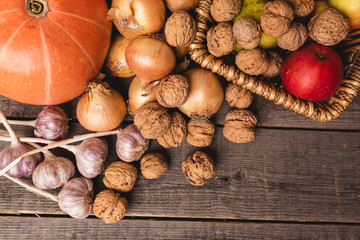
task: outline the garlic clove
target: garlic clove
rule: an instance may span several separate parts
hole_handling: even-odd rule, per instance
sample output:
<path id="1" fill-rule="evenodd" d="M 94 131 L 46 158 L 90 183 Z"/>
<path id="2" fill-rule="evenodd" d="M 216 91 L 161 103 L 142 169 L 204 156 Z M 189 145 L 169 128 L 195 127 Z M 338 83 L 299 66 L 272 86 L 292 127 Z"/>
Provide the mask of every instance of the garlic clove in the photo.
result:
<path id="1" fill-rule="evenodd" d="M 116 150 L 118 157 L 122 160 L 126 162 L 138 161 L 147 149 L 149 144 L 149 140 L 144 138 L 140 132 L 135 126 L 136 125 L 131 124 L 124 129 L 118 134 L 116 144 Z"/>
<path id="2" fill-rule="evenodd" d="M 75 153 L 76 161 L 78 169 L 82 176 L 89 178 L 93 178 L 100 174 L 104 168 L 104 163 L 107 157 L 108 153 L 108 146 L 107 142 L 103 139 L 97 138 L 90 138 L 85 140 L 79 145 L 75 147 Z"/>
<path id="3" fill-rule="evenodd" d="M 38 153 L 23 158 L 18 164 L 7 171 L 7 173 L 10 177 L 17 178 L 30 175 L 35 169 L 38 164 L 41 160 L 41 155 L 42 154 Z M 34 149 L 34 148 L 26 144 L 13 144 L 3 149 L 0 153 L 0 169 L 4 168 L 13 161 L 20 156 L 25 153 Z"/>
<path id="4" fill-rule="evenodd" d="M 69 159 L 52 155 L 46 152 L 44 161 L 38 165 L 33 173 L 32 179 L 35 186 L 41 189 L 55 189 L 67 183 L 70 178 L 74 176 L 75 172 L 75 168 L 73 163 Z"/>
<path id="5" fill-rule="evenodd" d="M 83 219 L 89 216 L 92 210 L 93 199 L 94 197 L 93 186 L 93 182 L 89 179 L 82 177 L 78 178 L 75 178 L 66 183 L 58 195 L 58 199 L 59 207 L 65 212 L 72 217 L 78 219 Z"/>

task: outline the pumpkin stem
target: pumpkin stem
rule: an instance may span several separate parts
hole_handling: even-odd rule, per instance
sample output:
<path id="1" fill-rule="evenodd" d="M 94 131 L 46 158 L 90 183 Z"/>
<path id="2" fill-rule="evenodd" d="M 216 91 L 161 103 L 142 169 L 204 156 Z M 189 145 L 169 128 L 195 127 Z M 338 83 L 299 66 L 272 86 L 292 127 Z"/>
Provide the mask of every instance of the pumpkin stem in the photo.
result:
<path id="1" fill-rule="evenodd" d="M 48 4 L 47 0 L 25 0 L 26 5 L 26 9 L 31 16 L 35 16 L 39 18 L 46 16 L 47 12 L 51 10 L 48 8 Z"/>

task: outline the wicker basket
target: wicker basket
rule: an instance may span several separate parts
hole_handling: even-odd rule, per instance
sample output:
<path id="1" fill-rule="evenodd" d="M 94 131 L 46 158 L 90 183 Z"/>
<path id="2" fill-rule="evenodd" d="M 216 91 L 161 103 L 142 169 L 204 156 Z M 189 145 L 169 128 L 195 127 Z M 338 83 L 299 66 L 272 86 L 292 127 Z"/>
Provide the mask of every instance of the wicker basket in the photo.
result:
<path id="1" fill-rule="evenodd" d="M 349 105 L 356 96 L 360 88 L 360 29 L 349 34 L 347 39 L 342 42 L 343 54 L 346 54 L 348 61 L 345 71 L 343 83 L 337 93 L 325 102 L 318 103 L 302 100 L 289 94 L 282 86 L 278 86 L 263 78 L 259 77 L 251 76 L 241 71 L 235 66 L 225 64 L 222 60 L 215 57 L 208 52 L 206 42 L 206 35 L 210 25 L 213 21 L 210 15 L 210 6 L 213 0 L 200 0 L 196 10 L 197 33 L 190 47 L 190 53 L 192 60 L 199 64 L 204 68 L 208 69 L 217 74 L 249 90 L 254 93 L 294 111 L 314 120 L 321 122 L 329 122 L 339 117 Z"/>

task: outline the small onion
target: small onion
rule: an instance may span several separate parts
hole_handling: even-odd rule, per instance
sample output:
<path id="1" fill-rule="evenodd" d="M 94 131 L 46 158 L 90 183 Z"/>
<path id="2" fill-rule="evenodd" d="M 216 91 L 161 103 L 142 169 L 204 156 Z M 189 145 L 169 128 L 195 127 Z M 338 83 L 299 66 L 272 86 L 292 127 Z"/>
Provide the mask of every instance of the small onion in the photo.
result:
<path id="1" fill-rule="evenodd" d="M 108 13 L 108 19 L 113 21 L 116 27 L 123 36 L 130 39 L 134 39 L 140 35 L 144 35 L 159 32 L 162 28 L 165 22 L 166 12 L 165 6 L 163 0 L 113 0 L 111 8 Z"/>
<path id="2" fill-rule="evenodd" d="M 186 71 L 183 75 L 188 78 L 190 86 L 190 90 L 186 102 L 178 108 L 185 114 L 191 118 L 198 119 L 207 119 L 214 115 L 219 109 L 223 101 L 224 95 L 223 88 L 219 79 L 215 74 L 210 71 L 206 70 L 202 68 L 197 68 Z"/>
<path id="3" fill-rule="evenodd" d="M 149 144 L 149 140 L 144 138 L 138 129 L 132 124 L 130 125 L 129 125 L 124 129 L 118 133 L 117 137 L 116 146 L 116 150 L 118 157 L 122 160 L 126 162 L 138 161 L 147 149 Z"/>
<path id="4" fill-rule="evenodd" d="M 200 0 L 164 0 L 166 5 L 172 13 L 173 12 L 180 11 L 180 10 L 187 11 L 194 10 L 197 5 L 199 1 Z"/>
<path id="5" fill-rule="evenodd" d="M 109 73 L 113 76 L 123 78 L 127 78 L 131 77 L 135 75 L 131 70 L 128 65 L 125 58 L 125 51 L 130 42 L 130 40 L 126 38 L 121 35 L 117 35 L 112 42 L 110 49 L 108 53 L 105 66 Z"/>
<path id="6" fill-rule="evenodd" d="M 87 178 L 93 178 L 100 174 L 104 168 L 104 163 L 107 157 L 108 153 L 108 146 L 107 142 L 103 139 L 97 138 L 90 138 L 85 140 L 79 145 L 73 147 L 72 151 L 75 155 L 77 166 L 79 171 L 81 175 Z"/>
<path id="7" fill-rule="evenodd" d="M 70 178 L 74 176 L 75 172 L 75 168 L 73 163 L 69 159 L 62 157 L 58 157 L 47 151 L 44 153 L 45 157 L 43 162 L 38 165 L 34 171 L 32 177 L 33 182 L 35 186 L 41 189 L 55 189 L 67 183 Z"/>
<path id="8" fill-rule="evenodd" d="M 129 111 L 131 114 L 135 114 L 138 108 L 147 103 L 150 102 L 156 101 L 156 95 L 159 84 L 156 85 L 148 91 L 143 89 L 142 86 L 140 78 L 136 76 L 132 81 L 129 88 L 128 97 L 128 103 Z"/>
<path id="9" fill-rule="evenodd" d="M 119 126 L 123 120 L 126 114 L 126 105 L 124 100 L 120 93 L 110 87 L 108 83 L 99 81 L 94 81 L 89 83 L 89 86 L 87 91 L 79 100 L 76 111 L 78 120 L 82 126 L 86 129 L 90 131 L 107 131 L 115 128 Z"/>
<path id="10" fill-rule="evenodd" d="M 82 177 L 78 178 L 75 178 L 66 183 L 58 195 L 58 199 L 59 207 L 65 212 L 72 217 L 78 219 L 83 219 L 89 216 L 92 210 L 93 198 L 94 198 L 93 187 L 93 182 L 89 179 Z"/>
<path id="11" fill-rule="evenodd" d="M 142 36 L 132 41 L 127 48 L 125 54 L 125 58 L 131 70 L 141 79 L 143 88 L 147 86 L 152 82 L 160 79 L 169 74 L 174 68 L 176 64 L 176 58 L 174 52 L 164 41 L 146 36 Z"/>

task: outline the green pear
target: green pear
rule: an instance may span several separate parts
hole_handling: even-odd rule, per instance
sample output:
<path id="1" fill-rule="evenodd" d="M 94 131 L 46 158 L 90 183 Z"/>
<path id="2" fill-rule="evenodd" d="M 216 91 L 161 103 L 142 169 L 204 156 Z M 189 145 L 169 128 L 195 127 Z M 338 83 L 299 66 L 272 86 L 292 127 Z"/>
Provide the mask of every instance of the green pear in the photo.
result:
<path id="1" fill-rule="evenodd" d="M 260 22 L 260 16 L 263 8 L 266 2 L 266 0 L 244 0 L 242 8 L 240 12 L 233 20 L 233 22 L 242 17 L 252 17 L 259 22 Z"/>

